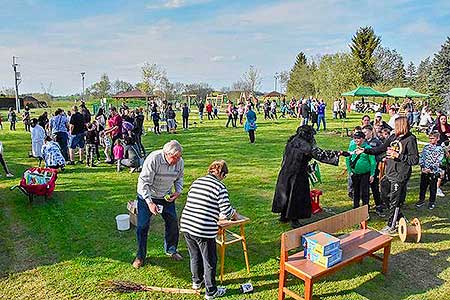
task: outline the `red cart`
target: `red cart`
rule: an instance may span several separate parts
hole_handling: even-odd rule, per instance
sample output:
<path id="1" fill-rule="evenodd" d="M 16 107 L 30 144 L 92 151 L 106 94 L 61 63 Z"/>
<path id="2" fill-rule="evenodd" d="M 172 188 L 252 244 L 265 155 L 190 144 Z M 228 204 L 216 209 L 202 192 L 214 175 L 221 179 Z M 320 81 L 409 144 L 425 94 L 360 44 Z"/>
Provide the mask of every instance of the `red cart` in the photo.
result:
<path id="1" fill-rule="evenodd" d="M 57 169 L 35 167 L 34 168 L 30 168 L 25 171 L 19 184 L 11 188 L 11 190 L 17 188 L 29 197 L 30 204 L 33 200 L 33 196 L 44 196 L 46 199 L 51 196 L 54 190 L 56 185 L 57 173 Z M 33 180 L 27 182 L 27 174 L 32 173 L 33 177 L 40 176 L 45 180 L 45 183 L 40 183 Z"/>

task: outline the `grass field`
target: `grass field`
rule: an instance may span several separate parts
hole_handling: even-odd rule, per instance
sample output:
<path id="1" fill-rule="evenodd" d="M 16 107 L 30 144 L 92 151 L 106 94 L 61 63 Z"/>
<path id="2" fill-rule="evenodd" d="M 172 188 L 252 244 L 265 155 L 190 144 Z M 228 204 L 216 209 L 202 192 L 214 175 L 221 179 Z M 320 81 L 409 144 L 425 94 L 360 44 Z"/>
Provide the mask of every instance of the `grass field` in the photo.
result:
<path id="1" fill-rule="evenodd" d="M 67 167 L 59 176 L 53 197 L 47 201 L 39 199 L 30 205 L 26 197 L 18 191 L 9 191 L 10 187 L 17 184 L 24 169 L 36 164 L 35 160 L 27 158 L 31 142 L 21 123 L 16 132 L 9 132 L 6 122 L 0 136 L 5 148 L 4 157 L 16 178 L 10 179 L 0 177 L 0 299 L 198 299 L 198 296 L 179 296 L 157 293 L 136 293 L 122 294 L 106 292 L 100 285 L 106 280 L 129 280 L 154 286 L 189 288 L 191 283 L 188 255 L 184 240 L 180 239 L 179 251 L 186 257 L 182 262 L 174 262 L 165 256 L 163 249 L 163 223 L 160 217 L 153 218 L 149 236 L 149 264 L 137 271 L 130 265 L 136 253 L 135 229 L 124 232 L 117 232 L 114 218 L 117 214 L 126 212 L 126 202 L 135 197 L 138 174 L 116 173 L 113 166 L 102 164 L 95 169 L 79 165 Z M 207 166 L 213 159 L 226 159 L 231 171 L 224 182 L 228 187 L 232 203 L 241 214 L 250 217 L 251 223 L 246 227 L 251 273 L 247 275 L 241 247 L 237 244 L 227 249 L 224 284 L 228 287 L 227 299 L 276 299 L 277 295 L 280 234 L 289 229 L 288 225 L 278 223 L 278 216 L 271 213 L 271 202 L 286 140 L 296 129 L 298 120 L 259 121 L 255 145 L 249 144 L 247 136 L 242 128 L 224 128 L 225 119 L 193 125 L 190 130 L 173 135 L 154 136 L 151 132 L 142 138 L 147 151 L 158 149 L 170 139 L 178 139 L 184 147 L 185 175 L 185 188 L 182 196 L 177 202 L 177 213 L 181 213 L 189 186 L 193 180 L 205 174 Z M 450 208 L 448 197 L 438 198 L 435 210 L 415 209 L 414 204 L 418 196 L 418 169 L 416 168 L 409 186 L 405 214 L 410 217 L 419 216 L 424 228 L 423 239 L 420 244 L 402 243 L 396 237 L 393 241 L 389 275 L 385 277 L 380 273 L 381 264 L 368 258 L 360 264 L 352 265 L 314 285 L 314 298 L 322 299 L 450 299 Z M 345 165 L 342 159 L 338 168 L 321 164 L 323 183 L 319 188 L 325 192 L 320 201 L 327 211 L 316 216 L 308 222 L 350 209 L 353 203 L 347 196 L 347 180 L 340 175 Z M 349 139 L 340 137 L 335 131 L 340 129 L 342 123 L 329 120 L 329 130 L 317 135 L 318 144 L 325 149 L 346 149 Z M 246 295 L 240 295 L 239 285 L 249 281 L 253 282 L 255 293 Z M 384 227 L 385 221 L 372 215 L 368 226 L 378 229 Z M 296 279 L 290 278 L 287 284 L 297 291 L 303 291 L 303 285 Z M 360 115 L 351 115 L 346 126 L 351 127 L 359 122 Z"/>

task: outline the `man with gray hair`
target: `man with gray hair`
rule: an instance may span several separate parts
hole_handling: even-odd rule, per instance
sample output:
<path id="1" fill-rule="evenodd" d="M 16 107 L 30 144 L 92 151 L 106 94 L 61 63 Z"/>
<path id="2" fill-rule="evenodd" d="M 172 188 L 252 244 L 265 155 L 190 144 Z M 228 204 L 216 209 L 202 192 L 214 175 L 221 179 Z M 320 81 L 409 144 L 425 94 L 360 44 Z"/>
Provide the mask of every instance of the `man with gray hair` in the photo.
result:
<path id="1" fill-rule="evenodd" d="M 178 221 L 174 201 L 180 196 L 183 186 L 184 166 L 184 162 L 182 158 L 182 147 L 178 141 L 172 140 L 164 145 L 162 150 L 156 150 L 149 154 L 145 160 L 138 180 L 137 191 L 137 197 L 138 201 L 137 206 L 138 211 L 136 232 L 137 238 L 138 249 L 136 257 L 133 263 L 133 268 L 139 268 L 144 264 L 147 252 L 147 240 L 151 216 L 160 214 L 164 220 L 165 224 L 165 239 L 164 246 L 166 254 L 170 256 L 177 261 L 182 260 L 183 257 L 178 253 L 177 249 L 179 236 Z"/>

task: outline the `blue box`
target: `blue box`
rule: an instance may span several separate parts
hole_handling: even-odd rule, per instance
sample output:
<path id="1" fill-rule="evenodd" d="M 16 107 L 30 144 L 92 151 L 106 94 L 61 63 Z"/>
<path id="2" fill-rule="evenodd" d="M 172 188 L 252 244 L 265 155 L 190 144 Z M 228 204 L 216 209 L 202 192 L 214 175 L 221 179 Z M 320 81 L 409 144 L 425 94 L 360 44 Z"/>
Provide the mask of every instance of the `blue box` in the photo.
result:
<path id="1" fill-rule="evenodd" d="M 320 232 L 314 232 L 309 235 L 304 235 L 305 242 L 307 247 L 312 251 L 314 251 L 323 256 L 331 255 L 335 251 L 340 248 L 340 240 L 337 238 L 327 233 L 318 231 Z"/>
<path id="2" fill-rule="evenodd" d="M 311 260 L 312 262 L 321 266 L 325 268 L 328 268 L 336 264 L 342 260 L 342 250 L 339 248 L 329 255 L 324 256 L 314 251 L 308 250 L 307 259 Z"/>
<path id="3" fill-rule="evenodd" d="M 307 255 L 307 243 L 306 238 L 320 232 L 321 231 L 313 231 L 308 233 L 307 233 L 303 235 L 302 234 L 301 240 L 301 244 L 303 248 L 304 252 L 304 256 L 306 259 Z"/>

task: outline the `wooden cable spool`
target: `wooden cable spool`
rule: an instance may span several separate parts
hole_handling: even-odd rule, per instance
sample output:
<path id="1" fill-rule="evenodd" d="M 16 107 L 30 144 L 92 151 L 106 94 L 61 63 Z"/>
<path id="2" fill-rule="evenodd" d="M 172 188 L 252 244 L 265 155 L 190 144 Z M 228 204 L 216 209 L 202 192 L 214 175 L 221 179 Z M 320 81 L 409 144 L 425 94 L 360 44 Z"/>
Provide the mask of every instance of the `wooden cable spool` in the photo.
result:
<path id="1" fill-rule="evenodd" d="M 421 226 L 420 221 L 416 218 L 414 218 L 410 223 L 413 225 L 408 225 L 405 218 L 401 218 L 399 222 L 398 231 L 399 237 L 402 242 L 409 241 L 416 242 L 416 243 L 420 242 L 421 236 Z"/>

